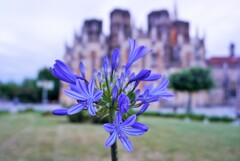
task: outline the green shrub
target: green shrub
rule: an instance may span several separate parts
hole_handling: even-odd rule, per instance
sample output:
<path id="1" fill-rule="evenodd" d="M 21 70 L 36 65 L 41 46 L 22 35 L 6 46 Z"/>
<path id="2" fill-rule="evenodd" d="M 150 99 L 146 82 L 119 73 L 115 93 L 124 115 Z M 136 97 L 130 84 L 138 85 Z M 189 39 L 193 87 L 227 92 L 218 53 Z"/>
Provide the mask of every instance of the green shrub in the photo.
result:
<path id="1" fill-rule="evenodd" d="M 177 114 L 176 113 L 175 118 L 179 119 L 183 119 L 187 117 L 187 115 L 185 114 Z"/>
<path id="2" fill-rule="evenodd" d="M 92 117 L 91 122 L 95 124 L 100 124 L 109 123 L 109 117 L 108 116 L 106 117 Z"/>
<path id="3" fill-rule="evenodd" d="M 200 114 L 201 115 L 195 114 L 184 114 L 168 113 L 152 112 L 146 112 L 141 116 L 145 116 L 149 117 L 149 116 L 153 117 L 157 117 L 172 118 L 183 119 L 187 117 L 191 119 L 192 120 L 198 121 L 202 121 L 206 118 L 210 119 L 209 120 L 209 121 L 214 122 L 231 122 L 235 120 L 233 118 L 225 117 L 227 116 L 223 117 L 215 117 L 217 116 L 208 117 L 204 115 Z"/>
<path id="4" fill-rule="evenodd" d="M 235 120 L 233 118 L 225 117 L 227 116 L 221 117 L 212 116 L 212 117 L 207 118 L 210 120 L 208 121 L 215 122 L 231 122 Z"/>
<path id="5" fill-rule="evenodd" d="M 143 116 L 161 116 L 161 113 L 157 112 L 146 112 L 141 115 Z"/>
<path id="6" fill-rule="evenodd" d="M 0 115 L 10 114 L 9 113 L 8 111 L 0 111 Z"/>
<path id="7" fill-rule="evenodd" d="M 87 122 L 91 120 L 90 116 L 89 116 L 87 111 L 85 110 L 83 111 L 73 115 L 68 115 L 68 118 L 70 122 L 75 123 L 83 122 Z"/>
<path id="8" fill-rule="evenodd" d="M 194 114 L 190 114 L 188 115 L 187 115 L 190 119 L 198 121 L 202 121 L 207 117 L 204 115 L 198 115 Z"/>
<path id="9" fill-rule="evenodd" d="M 42 114 L 40 115 L 45 116 L 52 116 L 53 115 L 51 111 L 44 111 L 40 113 Z"/>
<path id="10" fill-rule="evenodd" d="M 31 107 L 29 107 L 23 110 L 20 110 L 19 113 L 32 113 L 36 111 Z"/>

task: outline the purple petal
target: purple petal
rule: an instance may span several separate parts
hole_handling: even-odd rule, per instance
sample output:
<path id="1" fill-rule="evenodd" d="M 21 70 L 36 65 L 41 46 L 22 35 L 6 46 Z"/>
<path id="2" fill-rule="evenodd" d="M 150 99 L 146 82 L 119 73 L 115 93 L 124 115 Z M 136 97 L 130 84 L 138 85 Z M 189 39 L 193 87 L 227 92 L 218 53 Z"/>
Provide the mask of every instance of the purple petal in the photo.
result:
<path id="1" fill-rule="evenodd" d="M 137 122 L 136 122 L 131 126 L 136 129 L 140 129 L 146 131 L 148 131 L 148 127 L 145 125 L 141 123 Z"/>
<path id="2" fill-rule="evenodd" d="M 160 74 L 152 74 L 150 75 L 146 78 L 142 81 L 154 81 L 160 79 L 162 75 Z"/>
<path id="3" fill-rule="evenodd" d="M 143 135 L 146 131 L 140 129 L 130 128 L 122 128 L 122 131 L 127 134 L 133 136 L 138 136 Z"/>
<path id="4" fill-rule="evenodd" d="M 148 50 L 145 46 L 141 46 L 137 49 L 136 50 L 137 54 L 138 53 L 136 56 L 134 61 L 135 61 L 147 54 L 152 52 L 152 50 Z"/>
<path id="5" fill-rule="evenodd" d="M 147 54 L 151 52 L 151 50 L 146 50 L 148 49 L 144 46 L 141 46 L 137 48 L 136 47 L 136 40 L 133 40 L 129 39 L 130 50 L 127 64 L 126 65 L 126 69 L 129 69 L 132 64 L 140 58 Z"/>
<path id="6" fill-rule="evenodd" d="M 150 85 L 146 86 L 144 86 L 144 89 L 147 90 L 148 88 L 149 91 L 153 91 L 152 90 L 154 86 L 152 82 Z"/>
<path id="7" fill-rule="evenodd" d="M 114 103 L 116 99 L 118 94 L 118 89 L 116 85 L 115 85 L 112 90 L 112 99 Z"/>
<path id="8" fill-rule="evenodd" d="M 111 133 L 115 130 L 115 126 L 114 125 L 110 123 L 107 123 L 103 125 L 103 127 L 107 132 Z"/>
<path id="9" fill-rule="evenodd" d="M 89 99 L 85 97 L 74 91 L 70 90 L 64 90 L 64 93 L 68 96 L 74 99 L 79 100 L 86 101 L 84 100 Z"/>
<path id="10" fill-rule="evenodd" d="M 50 68 L 50 70 L 53 76 L 63 81 L 68 83 L 75 84 L 75 81 L 73 81 L 67 77 L 62 74 L 63 73 L 57 72 L 56 71 L 56 70 L 52 68 Z"/>
<path id="11" fill-rule="evenodd" d="M 54 67 L 56 73 L 60 73 L 64 76 L 66 77 L 73 82 L 76 82 L 76 77 L 75 77 L 73 72 L 69 69 L 65 69 L 69 67 L 65 66 L 61 66 L 60 64 L 56 63 L 55 62 Z"/>
<path id="12" fill-rule="evenodd" d="M 125 150 L 129 151 L 127 152 L 132 152 L 133 149 L 132 144 L 130 140 L 125 134 L 121 133 L 119 136 L 119 138 Z"/>
<path id="13" fill-rule="evenodd" d="M 85 79 L 85 68 L 83 63 L 81 61 L 79 65 L 79 67 L 82 75 Z"/>
<path id="14" fill-rule="evenodd" d="M 117 134 L 115 130 L 109 137 L 106 141 L 105 144 L 106 149 L 108 147 L 109 147 L 114 144 L 115 140 L 116 142 Z"/>
<path id="15" fill-rule="evenodd" d="M 76 104 L 72 106 L 68 109 L 68 114 L 71 115 L 78 113 L 83 110 L 86 106 L 86 105 L 79 103 L 80 104 Z"/>
<path id="16" fill-rule="evenodd" d="M 96 115 L 96 110 L 93 104 L 94 103 L 89 103 L 88 105 L 88 109 L 89 115 L 94 116 Z"/>
<path id="17" fill-rule="evenodd" d="M 146 111 L 149 105 L 148 103 L 147 103 L 143 105 L 137 114 L 137 116 L 140 115 Z"/>
<path id="18" fill-rule="evenodd" d="M 120 56 L 119 49 L 116 48 L 116 50 L 115 48 L 112 54 L 112 62 L 111 63 L 112 71 L 118 67 L 119 57 Z"/>
<path id="19" fill-rule="evenodd" d="M 56 109 L 52 111 L 52 114 L 61 116 L 68 115 L 68 111 L 67 113 L 68 109 L 66 108 L 58 108 L 60 109 Z"/>
<path id="20" fill-rule="evenodd" d="M 94 88 L 95 84 L 94 79 L 93 77 L 90 81 L 90 83 L 88 85 L 88 93 L 91 95 L 89 96 L 93 96 L 94 92 Z"/>
<path id="21" fill-rule="evenodd" d="M 172 97 L 174 97 L 174 94 L 167 92 L 164 93 L 159 95 L 159 97 L 163 99 L 168 100 Z"/>
<path id="22" fill-rule="evenodd" d="M 138 97 L 140 93 L 140 89 L 137 89 L 135 92 L 135 98 L 139 98 Z"/>
<path id="23" fill-rule="evenodd" d="M 63 61 L 59 60 L 55 60 L 55 61 L 60 67 L 64 69 L 64 71 L 71 73 L 72 73 L 72 71 Z"/>
<path id="24" fill-rule="evenodd" d="M 134 38 L 133 40 L 129 38 L 128 37 L 130 49 L 129 53 L 129 57 L 128 57 L 131 62 L 132 60 L 132 58 L 134 57 L 133 53 L 134 55 L 134 51 L 136 47 L 136 41 Z"/>
<path id="25" fill-rule="evenodd" d="M 130 106 L 129 108 L 130 100 L 127 95 L 126 95 L 123 93 L 121 93 L 118 98 L 118 107 L 120 112 L 123 113 L 125 113 L 129 110 Z"/>
<path id="26" fill-rule="evenodd" d="M 114 121 L 118 124 L 121 124 L 122 122 L 122 116 L 120 112 L 117 112 L 116 115 L 116 121 Z"/>
<path id="27" fill-rule="evenodd" d="M 99 90 L 95 92 L 94 95 L 94 100 L 92 101 L 96 102 L 97 101 L 102 97 L 103 91 Z"/>
<path id="28" fill-rule="evenodd" d="M 153 95 L 155 96 L 150 96 L 144 101 L 147 103 L 149 103 L 159 101 L 160 97 L 160 95 Z"/>
<path id="29" fill-rule="evenodd" d="M 130 83 L 135 81 L 139 81 L 143 80 L 149 76 L 151 72 L 150 70 L 141 70 L 134 78 L 130 79 L 129 83 L 130 81 Z"/>
<path id="30" fill-rule="evenodd" d="M 81 92 L 78 87 L 79 86 L 77 86 L 73 84 L 68 85 L 70 86 L 70 90 L 74 91 L 78 93 L 82 93 Z"/>
<path id="31" fill-rule="evenodd" d="M 109 76 L 108 75 L 108 71 L 109 61 L 107 56 L 104 57 L 104 61 L 103 68 L 105 77 Z"/>
<path id="32" fill-rule="evenodd" d="M 88 81 L 83 77 L 79 75 L 75 74 L 73 75 L 78 79 L 80 79 L 86 82 Z"/>
<path id="33" fill-rule="evenodd" d="M 121 125 L 124 127 L 131 126 L 136 122 L 136 115 L 132 115 L 126 119 Z"/>
<path id="34" fill-rule="evenodd" d="M 89 95 L 86 84 L 84 84 L 86 83 L 80 80 L 77 80 L 76 84 L 79 88 L 81 92 L 84 96 L 89 97 Z"/>

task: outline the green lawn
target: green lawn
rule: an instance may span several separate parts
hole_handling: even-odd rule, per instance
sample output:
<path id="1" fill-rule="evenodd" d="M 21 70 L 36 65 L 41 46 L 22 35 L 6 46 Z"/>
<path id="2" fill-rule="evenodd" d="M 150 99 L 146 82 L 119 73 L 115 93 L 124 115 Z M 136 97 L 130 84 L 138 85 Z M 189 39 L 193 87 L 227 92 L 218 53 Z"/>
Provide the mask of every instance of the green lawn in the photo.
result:
<path id="1" fill-rule="evenodd" d="M 47 116 L 43 117 L 39 114 L 31 113 L 26 114 L 8 114 L 0 115 L 0 161 L 110 161 L 109 149 L 104 149 L 104 143 L 108 135 L 102 128 L 101 125 L 81 124 L 70 124 L 65 117 Z M 188 123 L 177 120 L 145 117 L 140 120 L 149 125 L 150 129 L 144 136 L 132 138 L 134 146 L 134 152 L 130 153 L 124 151 L 119 142 L 119 161 L 240 161 L 240 127 L 234 127 L 229 124 L 217 123 L 213 123 L 206 125 L 200 122 L 192 122 Z"/>

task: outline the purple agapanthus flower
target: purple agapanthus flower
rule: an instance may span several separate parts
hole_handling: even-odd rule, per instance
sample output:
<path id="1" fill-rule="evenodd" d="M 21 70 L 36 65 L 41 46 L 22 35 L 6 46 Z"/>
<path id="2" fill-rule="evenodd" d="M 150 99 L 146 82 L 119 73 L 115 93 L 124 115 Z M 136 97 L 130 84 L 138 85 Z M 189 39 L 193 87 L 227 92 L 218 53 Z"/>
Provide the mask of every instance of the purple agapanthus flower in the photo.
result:
<path id="1" fill-rule="evenodd" d="M 138 123 L 136 121 L 136 115 L 133 115 L 129 117 L 124 121 L 123 122 L 121 113 L 118 112 L 116 115 L 116 119 L 115 122 L 111 123 L 104 124 L 103 127 L 105 130 L 111 134 L 109 138 L 107 139 L 105 143 L 105 147 L 110 147 L 116 141 L 117 137 L 118 137 L 122 144 L 125 149 L 130 152 L 133 150 L 132 144 L 130 140 L 127 135 L 135 136 L 139 136 L 144 134 L 147 130 L 148 128 L 144 124 Z"/>
<path id="2" fill-rule="evenodd" d="M 68 109 L 67 114 L 72 115 L 77 113 L 81 111 L 85 108 L 87 107 L 88 109 L 89 114 L 93 116 L 96 115 L 96 109 L 94 106 L 94 102 L 97 102 L 101 97 L 103 93 L 101 90 L 94 92 L 94 80 L 93 77 L 87 86 L 84 81 L 78 80 L 77 81 L 76 85 L 72 85 L 71 88 L 71 90 L 66 90 L 64 91 L 66 95 L 78 101 L 78 104 L 73 105 L 73 106 Z M 53 114 L 58 114 L 63 109 L 57 109 L 53 111 Z"/>
<path id="3" fill-rule="evenodd" d="M 136 46 L 136 40 L 129 39 L 129 46 L 130 50 L 127 62 L 119 70 L 118 66 L 120 58 L 120 53 L 119 49 L 114 49 L 110 61 L 107 56 L 104 57 L 103 64 L 100 71 L 94 69 L 93 76 L 89 78 L 86 76 L 84 64 L 80 62 L 79 67 L 80 71 L 80 75 L 75 74 L 66 64 L 59 60 L 56 60 L 54 67 L 50 69 L 53 75 L 57 78 L 69 84 L 70 89 L 64 91 L 66 95 L 77 101 L 77 103 L 69 108 L 61 108 L 53 110 L 53 114 L 62 116 L 67 115 L 73 115 L 87 108 L 89 115 L 102 117 L 109 116 L 109 123 L 103 126 L 106 131 L 110 133 L 110 137 L 106 140 L 105 145 L 107 147 L 114 145 L 111 147 L 116 147 L 116 143 L 117 136 L 125 149 L 129 152 L 133 150 L 132 144 L 127 135 L 138 136 L 143 134 L 148 131 L 148 127 L 142 123 L 136 122 L 136 117 L 142 114 L 150 107 L 150 103 L 158 101 L 162 98 L 167 99 L 174 96 L 167 90 L 168 82 L 166 77 L 159 74 L 152 74 L 151 70 L 143 69 L 139 72 L 135 74 L 135 73 L 131 71 L 131 65 L 142 57 L 151 52 L 144 46 Z M 155 81 L 161 79 L 158 85 L 154 87 L 153 83 L 143 88 L 145 89 L 141 92 L 142 89 L 138 88 L 140 82 L 144 83 L 146 81 Z M 135 111 L 136 115 L 129 115 L 130 111 Z M 123 121 L 122 116 L 128 118 Z"/>

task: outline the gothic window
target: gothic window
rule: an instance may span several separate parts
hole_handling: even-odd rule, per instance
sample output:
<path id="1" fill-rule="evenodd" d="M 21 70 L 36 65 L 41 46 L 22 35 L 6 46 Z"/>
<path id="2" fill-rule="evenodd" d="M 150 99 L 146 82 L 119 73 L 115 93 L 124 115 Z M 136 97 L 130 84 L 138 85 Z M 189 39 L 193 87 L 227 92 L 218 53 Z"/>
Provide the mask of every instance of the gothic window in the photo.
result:
<path id="1" fill-rule="evenodd" d="M 191 58 L 191 53 L 187 53 L 185 59 L 187 68 L 188 67 L 190 66 Z"/>
<path id="2" fill-rule="evenodd" d="M 237 91 L 236 87 L 236 83 L 235 82 L 231 82 L 229 85 L 229 91 L 228 91 L 230 99 L 231 98 L 235 98 L 237 96 L 237 92 L 236 89 Z"/>
<path id="3" fill-rule="evenodd" d="M 151 66 L 152 68 L 157 67 L 157 53 L 153 52 L 151 55 Z"/>
<path id="4" fill-rule="evenodd" d="M 145 69 L 146 67 L 145 63 L 146 61 L 146 57 L 144 55 L 142 58 L 142 68 Z"/>
<path id="5" fill-rule="evenodd" d="M 97 52 L 93 51 L 91 53 L 91 62 L 92 71 L 93 73 L 94 69 L 96 69 L 96 53 Z"/>

